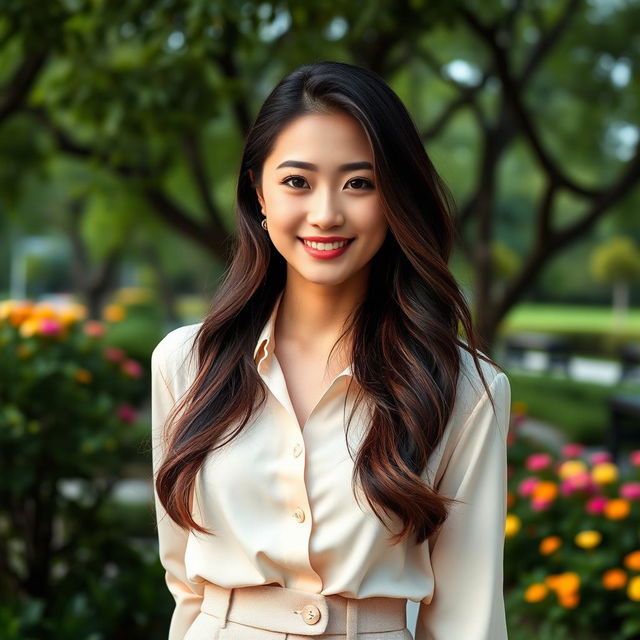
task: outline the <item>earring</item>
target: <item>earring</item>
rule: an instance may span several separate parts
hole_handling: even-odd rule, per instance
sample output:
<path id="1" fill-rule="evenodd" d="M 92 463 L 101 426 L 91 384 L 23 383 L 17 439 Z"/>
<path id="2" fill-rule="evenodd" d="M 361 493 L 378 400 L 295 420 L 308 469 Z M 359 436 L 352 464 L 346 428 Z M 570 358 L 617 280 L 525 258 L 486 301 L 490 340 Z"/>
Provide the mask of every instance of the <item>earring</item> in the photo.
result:
<path id="1" fill-rule="evenodd" d="M 266 217 L 264 218 L 263 219 L 261 223 L 261 227 L 262 225 L 263 229 L 267 230 L 267 221 Z"/>

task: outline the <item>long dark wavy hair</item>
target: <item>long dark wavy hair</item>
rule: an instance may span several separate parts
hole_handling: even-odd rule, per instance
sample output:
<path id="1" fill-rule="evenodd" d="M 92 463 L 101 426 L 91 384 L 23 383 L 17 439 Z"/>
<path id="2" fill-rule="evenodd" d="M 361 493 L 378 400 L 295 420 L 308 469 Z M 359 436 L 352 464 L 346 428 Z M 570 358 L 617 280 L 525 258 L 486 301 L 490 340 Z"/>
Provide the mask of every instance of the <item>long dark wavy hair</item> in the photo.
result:
<path id="1" fill-rule="evenodd" d="M 345 112 L 358 120 L 369 138 L 374 158 L 374 174 L 389 225 L 387 237 L 372 261 L 366 296 L 351 315 L 337 343 L 349 337 L 354 379 L 358 384 L 357 404 L 365 399 L 370 405 L 371 422 L 354 460 L 352 483 L 359 481 L 371 509 L 384 524 L 379 509 L 396 514 L 404 527 L 390 539 L 394 544 L 413 532 L 417 543 L 423 542 L 445 522 L 452 498 L 440 495 L 420 477 L 433 450 L 441 439 L 456 398 L 456 388 L 462 362 L 459 346 L 471 354 L 485 390 L 491 395 L 478 358 L 501 368 L 480 350 L 465 299 L 447 264 L 454 244 L 453 198 L 428 157 L 412 118 L 397 95 L 380 76 L 364 68 L 340 62 L 324 61 L 299 67 L 282 79 L 265 100 L 248 134 L 241 160 L 237 189 L 237 232 L 233 239 L 232 259 L 212 300 L 208 314 L 197 331 L 191 356 L 197 351 L 197 373 L 189 389 L 171 411 L 166 430 L 166 453 L 155 479 L 158 496 L 169 516 L 183 528 L 212 534 L 192 518 L 191 506 L 196 476 L 208 453 L 236 437 L 267 398 L 267 389 L 255 366 L 253 352 L 258 336 L 286 282 L 286 263 L 261 226 L 260 208 L 255 189 L 261 182 L 263 165 L 282 129 L 295 118 L 309 113 Z"/>

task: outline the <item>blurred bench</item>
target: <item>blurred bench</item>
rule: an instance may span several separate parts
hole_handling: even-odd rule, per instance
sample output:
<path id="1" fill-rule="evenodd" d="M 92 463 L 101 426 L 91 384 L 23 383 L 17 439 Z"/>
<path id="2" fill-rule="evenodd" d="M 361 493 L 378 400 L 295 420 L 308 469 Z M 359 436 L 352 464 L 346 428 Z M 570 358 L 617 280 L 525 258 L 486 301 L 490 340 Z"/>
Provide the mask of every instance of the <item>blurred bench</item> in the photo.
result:
<path id="1" fill-rule="evenodd" d="M 617 462 L 621 445 L 629 444 L 635 446 L 640 444 L 640 394 L 624 393 L 620 392 L 612 395 L 609 400 L 610 419 L 609 442 L 609 451 Z"/>
<path id="2" fill-rule="evenodd" d="M 620 357 L 621 365 L 619 383 L 631 377 L 631 373 L 635 370 L 640 367 L 640 343 L 629 343 L 622 346 L 620 350 Z"/>
<path id="3" fill-rule="evenodd" d="M 544 351 L 547 355 L 547 363 L 546 372 L 558 367 L 564 370 L 565 375 L 569 375 L 569 366 L 572 348 L 569 341 L 553 334 L 537 333 L 528 332 L 513 334 L 505 339 L 506 358 L 512 363 L 523 367 L 524 356 L 527 351 L 533 350 Z"/>

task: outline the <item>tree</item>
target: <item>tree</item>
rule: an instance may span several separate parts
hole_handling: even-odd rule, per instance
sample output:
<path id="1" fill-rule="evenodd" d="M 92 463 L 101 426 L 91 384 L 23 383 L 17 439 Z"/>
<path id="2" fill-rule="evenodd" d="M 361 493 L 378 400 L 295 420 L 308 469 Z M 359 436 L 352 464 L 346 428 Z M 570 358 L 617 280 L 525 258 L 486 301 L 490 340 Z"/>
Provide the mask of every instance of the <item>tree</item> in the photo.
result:
<path id="1" fill-rule="evenodd" d="M 616 324 L 618 328 L 622 328 L 628 315 L 629 297 L 629 287 L 632 282 L 640 280 L 640 250 L 631 238 L 620 236 L 616 236 L 593 251 L 590 267 L 594 278 L 599 281 L 611 283 L 613 287 L 613 297 L 612 302 Z"/>
<path id="2" fill-rule="evenodd" d="M 486 350 L 490 350 L 502 319 L 525 295 L 551 259 L 589 233 L 599 221 L 635 196 L 640 178 L 636 106 L 638 87 L 630 72 L 639 56 L 636 34 L 640 26 L 640 7 L 635 3 L 534 2 L 386 0 L 360 5 L 340 1 L 330 4 L 293 1 L 277 4 L 191 1 L 106 3 L 87 0 L 70 5 L 62 2 L 25 7 L 23 2 L 5 0 L 6 9 L 0 24 L 0 58 L 9 61 L 0 96 L 0 119 L 29 119 L 48 132 L 60 152 L 107 168 L 143 199 L 151 212 L 222 262 L 227 262 L 233 200 L 232 181 L 241 143 L 259 104 L 276 81 L 293 66 L 315 59 L 344 59 L 383 74 L 408 102 L 421 129 L 424 142 L 436 156 L 446 145 L 442 163 L 461 202 L 456 218 L 461 250 L 475 275 L 474 303 L 477 326 Z M 501 203 L 520 187 L 526 194 L 528 216 L 508 237 L 499 238 Z M 492 247 L 496 241 L 508 246 L 519 242 L 520 268 L 497 288 Z M 522 168 L 512 183 L 504 184 L 503 172 L 514 165 Z M 454 161 L 451 143 L 465 157 Z M 477 158 L 463 151 L 477 148 Z"/>

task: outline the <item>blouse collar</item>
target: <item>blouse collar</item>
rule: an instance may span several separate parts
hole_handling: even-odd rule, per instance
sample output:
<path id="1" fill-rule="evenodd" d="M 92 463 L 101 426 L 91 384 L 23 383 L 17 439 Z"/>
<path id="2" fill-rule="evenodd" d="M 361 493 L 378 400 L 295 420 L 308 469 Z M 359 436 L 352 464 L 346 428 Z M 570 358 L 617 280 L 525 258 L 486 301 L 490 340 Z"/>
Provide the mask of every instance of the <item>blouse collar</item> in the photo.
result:
<path id="1" fill-rule="evenodd" d="M 254 349 L 254 360 L 258 368 L 260 368 L 261 363 L 272 354 L 274 345 L 274 330 L 277 313 L 283 294 L 283 290 L 278 294 L 271 313 L 268 319 L 262 329 Z M 352 370 L 352 366 L 350 363 L 346 368 L 337 375 L 336 378 L 343 375 L 353 375 Z M 258 361 L 256 359 L 263 345 L 264 345 L 264 351 L 262 356 Z"/>

